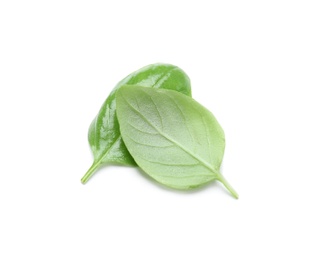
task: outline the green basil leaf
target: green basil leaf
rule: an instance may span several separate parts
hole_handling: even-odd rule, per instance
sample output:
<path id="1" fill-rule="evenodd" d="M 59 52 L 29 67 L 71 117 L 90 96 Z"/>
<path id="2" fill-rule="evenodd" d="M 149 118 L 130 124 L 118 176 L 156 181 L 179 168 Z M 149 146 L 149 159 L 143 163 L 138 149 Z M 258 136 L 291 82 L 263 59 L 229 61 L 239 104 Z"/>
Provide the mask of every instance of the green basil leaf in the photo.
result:
<path id="1" fill-rule="evenodd" d="M 117 115 L 120 125 L 121 134 L 126 146 L 138 165 L 149 175 L 158 182 L 172 188 L 186 190 L 198 187 L 214 180 L 221 181 L 236 199 L 238 196 L 234 189 L 229 185 L 220 172 L 220 167 L 223 157 L 225 146 L 225 140 L 223 130 L 211 112 L 198 103 L 190 97 L 174 91 L 169 90 L 145 88 L 138 86 L 124 86 L 116 92 L 117 108 Z"/>
<path id="2" fill-rule="evenodd" d="M 178 91 L 186 95 L 191 95 L 190 79 L 179 67 L 168 64 L 152 64 L 141 69 L 129 75 L 117 84 L 102 106 L 98 114 L 92 122 L 89 129 L 88 138 L 94 157 L 94 162 L 90 168 L 81 180 L 85 184 L 88 180 L 99 167 L 105 164 L 113 163 L 125 165 L 136 165 L 135 161 L 129 153 L 120 136 L 119 124 L 116 115 L 116 105 L 115 94 L 120 87 L 124 85 L 134 85 L 139 84 L 140 86 L 147 87 L 170 89 Z"/>

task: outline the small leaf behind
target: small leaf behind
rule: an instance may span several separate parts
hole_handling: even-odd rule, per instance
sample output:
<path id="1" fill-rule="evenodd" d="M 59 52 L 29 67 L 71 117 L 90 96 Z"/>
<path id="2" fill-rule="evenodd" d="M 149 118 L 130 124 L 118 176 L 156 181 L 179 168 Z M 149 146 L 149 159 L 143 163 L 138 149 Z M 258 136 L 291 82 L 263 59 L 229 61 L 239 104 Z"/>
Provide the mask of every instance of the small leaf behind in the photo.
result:
<path id="1" fill-rule="evenodd" d="M 137 71 L 133 72 L 118 83 L 105 101 L 101 108 L 89 127 L 88 138 L 94 157 L 94 161 L 93 164 L 82 179 L 82 183 L 86 183 L 96 170 L 102 165 L 112 163 L 127 165 L 136 165 L 135 161 L 129 153 L 120 135 L 119 124 L 116 115 L 116 103 L 115 94 L 120 87 L 124 85 L 138 85 L 146 87 L 170 89 L 175 90 L 190 96 L 191 92 L 190 81 L 186 73 L 176 66 L 168 64 L 161 64 L 159 63 L 146 66 Z"/>

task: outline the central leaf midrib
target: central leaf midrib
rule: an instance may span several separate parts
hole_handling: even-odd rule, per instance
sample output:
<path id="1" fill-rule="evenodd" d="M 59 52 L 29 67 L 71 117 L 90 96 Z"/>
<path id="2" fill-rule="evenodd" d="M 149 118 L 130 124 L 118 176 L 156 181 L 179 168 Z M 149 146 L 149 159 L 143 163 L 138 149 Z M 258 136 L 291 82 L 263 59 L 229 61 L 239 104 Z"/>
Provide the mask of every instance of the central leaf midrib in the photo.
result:
<path id="1" fill-rule="evenodd" d="M 121 139 L 121 135 L 119 135 L 108 149 L 105 150 L 101 153 L 101 157 L 97 160 L 97 165 L 99 162 L 99 164 L 106 158 L 109 153 L 110 149 L 111 151 L 112 149 L 118 140 Z"/>
<path id="2" fill-rule="evenodd" d="M 162 131 L 160 130 L 156 127 L 138 110 L 134 107 L 122 96 L 126 103 L 135 111 L 140 115 L 142 119 L 152 127 L 161 135 L 169 141 L 176 145 L 194 158 L 200 162 L 207 168 L 214 173 L 217 174 L 216 172 L 211 166 L 188 149 L 186 148 L 182 145 L 174 140 Z"/>

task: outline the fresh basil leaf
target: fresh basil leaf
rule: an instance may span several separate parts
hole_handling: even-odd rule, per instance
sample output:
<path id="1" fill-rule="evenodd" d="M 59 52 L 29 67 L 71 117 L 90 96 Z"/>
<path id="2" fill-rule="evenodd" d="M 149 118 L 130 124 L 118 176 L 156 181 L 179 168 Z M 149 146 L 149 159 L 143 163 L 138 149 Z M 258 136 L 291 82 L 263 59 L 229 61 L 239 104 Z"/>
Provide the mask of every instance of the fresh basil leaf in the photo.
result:
<path id="1" fill-rule="evenodd" d="M 211 112 L 190 97 L 174 91 L 170 90 L 146 88 L 138 86 L 124 86 L 116 92 L 117 108 L 117 116 L 120 123 L 120 131 L 127 148 L 139 166 L 149 175 L 157 181 L 171 188 L 187 190 L 203 185 L 214 180 L 221 181 L 236 199 L 238 197 L 237 193 L 228 183 L 219 171 L 223 157 L 225 146 L 225 140 L 223 130 Z"/>
<path id="2" fill-rule="evenodd" d="M 116 105 L 115 94 L 120 87 L 124 85 L 134 85 L 139 84 L 140 86 L 147 87 L 169 89 L 175 90 L 190 96 L 191 92 L 190 81 L 187 75 L 179 67 L 168 64 L 152 64 L 141 69 L 129 75 L 117 84 L 102 106 L 98 114 L 92 122 L 89 129 L 88 138 L 94 157 L 94 162 L 90 168 L 81 180 L 85 184 L 88 180 L 99 167 L 105 164 L 113 163 L 127 165 L 136 165 L 135 161 L 129 153 L 124 144 L 120 135 L 119 124 L 116 115 Z"/>

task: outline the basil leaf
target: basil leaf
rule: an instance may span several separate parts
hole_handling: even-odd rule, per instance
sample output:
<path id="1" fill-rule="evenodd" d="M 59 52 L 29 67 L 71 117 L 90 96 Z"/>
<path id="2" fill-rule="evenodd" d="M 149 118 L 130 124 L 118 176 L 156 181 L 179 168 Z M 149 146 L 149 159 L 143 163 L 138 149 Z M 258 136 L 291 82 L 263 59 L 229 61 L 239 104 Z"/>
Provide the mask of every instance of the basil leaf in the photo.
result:
<path id="1" fill-rule="evenodd" d="M 117 116 L 120 123 L 120 128 L 121 134 L 126 146 L 138 165 L 149 175 L 158 182 L 172 188 L 186 190 L 198 187 L 214 180 L 221 181 L 236 199 L 238 196 L 236 192 L 223 177 L 219 170 L 223 157 L 225 146 L 225 140 L 223 130 L 211 112 L 189 97 L 177 92 L 169 90 L 145 88 L 137 86 L 124 86 L 118 90 L 116 94 L 117 106 Z"/>
<path id="2" fill-rule="evenodd" d="M 99 167 L 105 164 L 112 163 L 127 165 L 136 165 L 135 161 L 129 153 L 120 136 L 119 125 L 116 115 L 116 105 L 115 94 L 120 87 L 124 85 L 134 85 L 139 84 L 140 86 L 158 88 L 170 89 L 178 91 L 186 95 L 191 95 L 190 79 L 179 67 L 168 64 L 152 64 L 141 69 L 129 75 L 117 84 L 102 106 L 98 114 L 92 122 L 89 129 L 88 138 L 94 157 L 94 162 L 90 168 L 81 180 L 82 183 L 86 183 L 88 180 Z"/>

